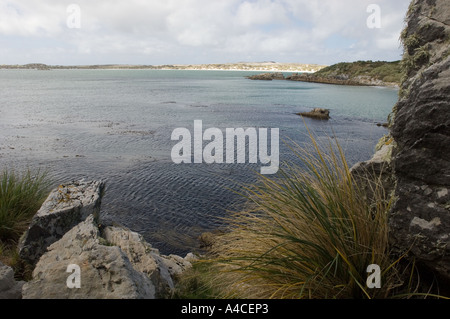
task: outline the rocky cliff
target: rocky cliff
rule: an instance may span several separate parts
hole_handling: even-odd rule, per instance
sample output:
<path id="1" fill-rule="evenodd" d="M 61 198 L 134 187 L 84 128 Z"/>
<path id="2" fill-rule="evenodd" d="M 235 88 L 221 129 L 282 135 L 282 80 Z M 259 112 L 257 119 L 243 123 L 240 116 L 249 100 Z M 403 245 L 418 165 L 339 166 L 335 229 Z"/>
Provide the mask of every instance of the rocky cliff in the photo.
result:
<path id="1" fill-rule="evenodd" d="M 400 254 L 407 251 L 421 266 L 446 279 L 450 279 L 450 2 L 446 0 L 413 0 L 406 18 L 407 25 L 402 34 L 404 46 L 403 68 L 405 73 L 400 93 L 400 99 L 394 109 L 392 116 L 392 135 L 395 140 L 392 159 L 392 165 L 396 181 L 395 192 L 396 201 L 390 216 L 391 239 L 392 247 Z"/>

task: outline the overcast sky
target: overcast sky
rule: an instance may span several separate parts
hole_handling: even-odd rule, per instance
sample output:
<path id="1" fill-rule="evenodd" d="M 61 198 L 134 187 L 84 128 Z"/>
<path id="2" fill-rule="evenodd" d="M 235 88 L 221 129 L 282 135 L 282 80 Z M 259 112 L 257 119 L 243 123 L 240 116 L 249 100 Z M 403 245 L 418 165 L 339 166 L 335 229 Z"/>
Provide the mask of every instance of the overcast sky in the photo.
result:
<path id="1" fill-rule="evenodd" d="M 330 64 L 343 61 L 368 60 L 400 60 L 402 52 L 398 39 L 404 24 L 404 19 L 410 0 L 163 0 L 68 0 L 0 0 L 0 64 L 21 64 L 37 62 L 55 65 L 104 64 L 185 64 L 218 63 L 249 61 L 256 62 L 267 61 Z M 378 11 L 368 10 L 370 4 L 376 4 L 380 10 L 380 25 L 375 25 Z"/>

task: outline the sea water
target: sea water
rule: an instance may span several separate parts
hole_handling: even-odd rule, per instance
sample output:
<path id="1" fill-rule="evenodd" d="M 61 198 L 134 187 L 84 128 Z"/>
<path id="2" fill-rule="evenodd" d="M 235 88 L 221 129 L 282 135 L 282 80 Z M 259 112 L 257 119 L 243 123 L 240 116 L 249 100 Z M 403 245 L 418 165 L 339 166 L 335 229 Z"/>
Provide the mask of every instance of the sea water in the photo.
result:
<path id="1" fill-rule="evenodd" d="M 222 218 L 245 205 L 245 199 L 235 192 L 241 190 L 242 186 L 256 181 L 259 167 L 252 164 L 215 164 L 175 165 L 171 158 L 171 149 L 177 143 L 171 140 L 171 133 L 178 128 L 193 128 L 194 121 L 202 121 L 204 128 L 278 128 L 280 133 L 280 162 L 296 160 L 284 142 L 305 143 L 309 140 L 307 128 L 320 139 L 336 138 L 343 148 L 350 165 L 370 158 L 379 139 L 389 132 L 375 123 L 385 122 L 398 98 L 397 90 L 388 88 L 340 86 L 286 81 L 251 81 L 244 77 L 256 72 L 151 70 L 0 70 L 0 164 L 2 168 L 21 170 L 28 168 L 47 170 L 55 185 L 81 179 L 99 179 L 107 181 L 106 193 L 103 199 L 101 217 L 106 221 L 114 221 L 142 234 L 151 244 L 165 253 L 184 253 L 195 249 L 199 234 L 222 227 Z M 330 109 L 331 115 L 330 121 L 304 120 L 295 113 L 308 111 L 317 107 Z"/>

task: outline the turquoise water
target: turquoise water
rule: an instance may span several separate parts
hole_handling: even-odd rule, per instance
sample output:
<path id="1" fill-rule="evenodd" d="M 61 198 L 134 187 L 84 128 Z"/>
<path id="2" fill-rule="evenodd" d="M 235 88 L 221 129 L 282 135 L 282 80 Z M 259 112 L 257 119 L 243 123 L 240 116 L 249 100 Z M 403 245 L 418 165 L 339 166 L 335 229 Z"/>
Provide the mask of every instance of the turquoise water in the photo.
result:
<path id="1" fill-rule="evenodd" d="M 285 81 L 250 81 L 244 77 L 255 72 L 132 70 L 58 70 L 46 71 L 24 70 L 0 70 L 0 165 L 21 169 L 28 167 L 48 169 L 56 185 L 75 179 L 104 179 L 107 183 L 107 191 L 103 202 L 102 217 L 114 220 L 141 233 L 155 246 L 165 252 L 187 252 L 196 246 L 196 237 L 202 232 L 212 230 L 220 226 L 220 218 L 230 209 L 238 209 L 243 202 L 242 198 L 231 192 L 229 188 L 239 189 L 241 183 L 253 182 L 260 165 L 237 165 L 215 164 L 173 165 L 170 155 L 175 142 L 170 139 L 174 128 L 185 127 L 192 131 L 194 120 L 203 120 L 203 128 L 280 128 L 280 139 L 302 143 L 307 140 L 305 124 L 320 137 L 335 135 L 344 148 L 350 164 L 370 158 L 378 139 L 388 132 L 383 128 L 377 127 L 375 123 L 384 122 L 397 100 L 397 90 L 387 88 L 349 87 Z M 314 106 L 331 109 L 332 120 L 326 122 L 302 119 L 294 113 L 311 110 Z M 289 150 L 281 146 L 280 161 L 288 161 L 294 159 Z"/>

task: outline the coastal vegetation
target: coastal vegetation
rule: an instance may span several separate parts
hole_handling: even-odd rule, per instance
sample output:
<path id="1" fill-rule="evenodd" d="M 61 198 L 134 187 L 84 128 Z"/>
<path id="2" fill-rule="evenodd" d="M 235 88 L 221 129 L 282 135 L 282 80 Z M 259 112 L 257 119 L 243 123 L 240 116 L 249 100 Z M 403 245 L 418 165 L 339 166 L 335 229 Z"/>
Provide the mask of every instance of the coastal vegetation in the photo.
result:
<path id="1" fill-rule="evenodd" d="M 339 63 L 325 68 L 311 74 L 296 74 L 286 77 L 286 80 L 319 83 L 339 85 L 364 86 L 376 86 L 399 87 L 402 77 L 402 63 L 399 61 L 391 62 L 377 61 L 379 62 L 367 61 L 356 61 L 358 62 L 346 63 Z"/>
<path id="2" fill-rule="evenodd" d="M 392 204 L 391 195 L 385 193 L 381 183 L 374 183 L 369 197 L 355 181 L 347 164 L 343 150 L 338 143 L 331 140 L 324 147 L 312 137 L 309 147 L 292 146 L 292 150 L 300 160 L 301 165 L 286 164 L 277 180 L 261 176 L 259 184 L 246 188 L 244 195 L 248 204 L 245 210 L 234 213 L 227 221 L 229 227 L 227 231 L 216 237 L 215 242 L 204 259 L 181 279 L 177 297 L 199 295 L 214 298 L 239 298 L 310 299 L 383 298 L 407 296 L 416 290 L 413 264 L 403 264 L 403 256 L 392 257 L 389 246 L 387 214 Z M 373 264 L 379 265 L 382 270 L 382 289 L 369 289 L 366 285 L 367 267 Z"/>
<path id="3" fill-rule="evenodd" d="M 233 213 L 225 219 L 226 228 L 202 238 L 206 251 L 198 260 L 196 256 L 162 256 L 138 234 L 122 227 L 99 225 L 93 214 L 66 233 L 49 254 L 45 253 L 34 280 L 24 289 L 25 297 L 63 296 L 56 289 L 67 292 L 63 283 L 67 274 L 60 271 L 75 254 L 83 265 L 97 264 L 92 277 L 85 277 L 89 294 L 80 294 L 76 297 L 99 297 L 111 296 L 152 298 L 166 295 L 166 289 L 177 283 L 172 298 L 233 298 L 316 299 L 441 298 L 435 284 L 442 279 L 442 288 L 446 290 L 450 272 L 448 241 L 448 212 L 450 208 L 450 193 L 448 176 L 449 114 L 446 110 L 449 103 L 449 28 L 441 14 L 448 7 L 444 1 L 412 1 L 408 14 L 408 25 L 401 37 L 405 50 L 402 62 L 380 62 L 364 61 L 337 64 L 309 76 L 298 75 L 296 80 L 347 85 L 375 85 L 379 83 L 401 83 L 400 100 L 394 108 L 390 135 L 384 136 L 377 146 L 377 153 L 370 161 L 357 164 L 360 170 L 349 167 L 343 150 L 336 139 L 315 138 L 310 132 L 310 141 L 301 146 L 293 143 L 289 145 L 297 159 L 296 164 L 284 163 L 277 178 L 261 175 L 257 184 L 245 186 L 241 194 L 247 203 L 244 209 Z M 39 173 L 4 171 L 0 177 L 0 260 L 8 264 L 20 262 L 13 248 L 19 237 L 46 195 L 48 182 L 45 174 Z M 374 289 L 369 280 L 373 266 L 379 267 L 381 284 Z M 74 185 L 61 186 L 55 191 L 66 199 L 56 197 L 53 208 L 70 197 L 66 190 Z M 130 286 L 145 283 L 141 291 L 121 290 L 123 282 Z M 96 189 L 98 204 L 103 192 L 103 186 Z M 163 288 L 164 294 L 152 292 L 151 288 Z M 99 212 L 99 205 L 86 205 Z M 41 274 L 54 274 L 42 281 Z M 374 162 L 382 172 L 375 173 Z M 133 276 L 124 276 L 124 269 Z"/>
<path id="4" fill-rule="evenodd" d="M 322 69 L 315 73 L 316 76 L 323 77 L 348 78 L 351 79 L 361 77 L 367 77 L 387 83 L 395 83 L 400 84 L 401 78 L 401 65 L 400 61 L 389 62 L 381 61 L 358 61 L 351 63 L 339 63 Z"/>
<path id="5" fill-rule="evenodd" d="M 0 174 L 0 261 L 11 266 L 16 270 L 16 274 L 20 274 L 24 264 L 17 255 L 17 244 L 20 237 L 28 227 L 31 219 L 39 209 L 48 194 L 50 185 L 50 181 L 46 173 L 41 171 L 33 172 L 29 170 L 23 173 L 19 173 L 12 170 L 4 169 Z"/>
<path id="6" fill-rule="evenodd" d="M 281 73 L 267 73 L 248 76 L 247 78 L 253 80 L 282 80 L 306 82 L 340 85 L 365 86 L 383 86 L 398 87 L 402 79 L 402 74 L 403 62 L 397 61 L 391 62 L 379 61 L 375 62 L 371 61 L 357 61 L 350 63 L 339 63 L 321 69 L 311 73 L 296 73 L 286 76 Z M 419 58 L 423 58 L 421 54 Z"/>

